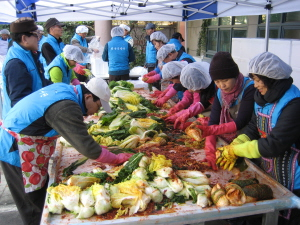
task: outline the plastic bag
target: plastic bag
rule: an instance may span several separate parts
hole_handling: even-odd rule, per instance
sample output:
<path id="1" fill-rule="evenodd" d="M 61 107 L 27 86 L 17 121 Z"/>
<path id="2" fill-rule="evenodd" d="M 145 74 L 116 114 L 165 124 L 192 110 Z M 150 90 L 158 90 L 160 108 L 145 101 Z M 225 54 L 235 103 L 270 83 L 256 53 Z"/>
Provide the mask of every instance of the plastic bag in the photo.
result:
<path id="1" fill-rule="evenodd" d="M 102 52 L 103 54 L 104 47 L 101 45 L 99 39 L 100 41 L 99 37 L 94 37 L 89 43 L 88 45 L 90 49 L 97 49 L 100 51 L 97 53 L 93 52 L 92 55 L 95 58 L 101 58 L 102 56 Z"/>
<path id="2" fill-rule="evenodd" d="M 130 71 L 130 76 L 142 76 L 148 73 L 148 70 L 145 68 L 141 66 L 139 66 L 132 68 Z"/>

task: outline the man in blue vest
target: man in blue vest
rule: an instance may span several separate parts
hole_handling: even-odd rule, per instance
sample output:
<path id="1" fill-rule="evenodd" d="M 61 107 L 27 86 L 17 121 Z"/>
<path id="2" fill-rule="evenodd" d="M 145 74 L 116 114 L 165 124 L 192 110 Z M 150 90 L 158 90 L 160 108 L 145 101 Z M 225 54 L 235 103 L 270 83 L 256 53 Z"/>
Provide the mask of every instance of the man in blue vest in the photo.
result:
<path id="1" fill-rule="evenodd" d="M 134 44 L 133 38 L 129 35 L 130 31 L 130 27 L 124 24 L 120 24 L 120 28 L 121 26 L 124 30 L 124 40 L 128 42 L 131 46 L 132 48 Z"/>
<path id="2" fill-rule="evenodd" d="M 35 92 L 21 100 L 10 111 L 0 128 L 0 140 L 1 144 L 0 155 L 0 163 L 8 185 L 24 224 L 39 225 L 45 199 L 48 180 L 48 162 L 55 149 L 55 141 L 59 135 L 63 136 L 72 146 L 85 156 L 98 162 L 106 163 L 116 165 L 120 164 L 128 160 L 132 154 L 124 153 L 116 155 L 112 153 L 105 147 L 99 145 L 88 133 L 83 118 L 84 115 L 92 115 L 100 110 L 101 106 L 107 112 L 111 112 L 109 105 L 110 91 L 106 82 L 100 78 L 93 78 L 85 85 L 79 85 L 73 86 L 62 83 L 58 83 L 50 85 Z"/>
<path id="3" fill-rule="evenodd" d="M 185 48 L 181 43 L 185 41 L 182 36 L 181 33 L 177 32 L 173 34 L 171 39 L 169 40 L 168 44 L 175 44 L 175 47 L 176 51 L 181 51 L 185 52 Z"/>
<path id="4" fill-rule="evenodd" d="M 99 49 L 94 48 L 96 49 L 90 48 L 88 47 L 88 43 L 95 37 L 93 36 L 87 37 L 88 31 L 88 27 L 84 26 L 85 25 L 81 25 L 76 28 L 76 32 L 72 38 L 71 41 L 71 45 L 74 45 L 80 48 L 85 58 L 89 56 L 87 55 L 90 54 L 94 52 L 97 53 L 99 52 Z M 87 80 L 87 77 L 83 75 L 86 73 L 84 69 L 89 68 L 88 65 L 88 63 L 84 62 L 83 63 L 77 64 L 75 68 L 73 69 L 76 73 L 76 75 L 79 81 L 84 82 Z"/>
<path id="5" fill-rule="evenodd" d="M 112 39 L 105 46 L 102 56 L 103 61 L 108 62 L 109 68 L 109 81 L 129 80 L 129 63 L 134 61 L 135 60 L 135 56 L 132 48 L 130 44 L 123 39 L 124 32 L 123 28 L 122 28 L 118 26 L 113 28 L 112 27 L 111 33 Z"/>
<path id="6" fill-rule="evenodd" d="M 153 44 L 152 43 L 150 39 L 150 35 L 154 32 L 156 31 L 156 25 L 152 23 L 148 23 L 145 28 L 147 34 L 145 38 L 146 38 L 146 43 L 147 41 L 146 48 L 146 60 L 145 65 L 144 67 L 148 69 L 148 72 L 150 72 L 155 69 L 156 65 L 156 55 L 157 51 Z"/>
<path id="7" fill-rule="evenodd" d="M 44 26 L 48 33 L 47 39 L 46 40 L 42 45 L 41 50 L 42 56 L 45 60 L 43 63 L 44 68 L 51 63 L 53 59 L 63 51 L 64 45 L 61 38 L 63 34 L 63 28 L 66 24 L 61 23 L 55 18 L 51 18 L 46 21 L 45 26 Z"/>
<path id="8" fill-rule="evenodd" d="M 33 19 L 27 17 L 23 17 L 10 24 L 11 35 L 13 40 L 13 45 L 9 49 L 3 65 L 3 75 L 2 73 L 3 84 L 2 88 L 3 94 L 3 112 L 2 116 L 4 119 L 9 110 L 21 99 L 35 91 L 52 83 L 52 82 L 44 78 L 44 70 L 39 60 L 38 43 L 38 38 L 37 27 Z"/>

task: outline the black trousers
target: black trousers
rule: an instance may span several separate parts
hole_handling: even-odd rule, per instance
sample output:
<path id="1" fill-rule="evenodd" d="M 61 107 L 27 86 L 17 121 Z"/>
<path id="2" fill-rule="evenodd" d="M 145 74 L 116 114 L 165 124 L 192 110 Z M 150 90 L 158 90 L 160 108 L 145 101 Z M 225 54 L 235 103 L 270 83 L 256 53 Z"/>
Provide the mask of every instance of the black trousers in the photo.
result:
<path id="1" fill-rule="evenodd" d="M 25 193 L 21 169 L 22 168 L 14 166 L 2 161 L 0 161 L 3 172 L 9 188 L 15 203 L 19 212 L 24 225 L 39 225 L 41 218 L 45 200 L 46 192 L 48 184 L 48 180 L 43 188 L 39 190 L 28 193 Z"/>
<path id="2" fill-rule="evenodd" d="M 125 81 L 130 79 L 129 74 L 124 74 L 126 75 L 109 75 L 109 82 L 112 81 L 114 81 L 125 80 Z"/>

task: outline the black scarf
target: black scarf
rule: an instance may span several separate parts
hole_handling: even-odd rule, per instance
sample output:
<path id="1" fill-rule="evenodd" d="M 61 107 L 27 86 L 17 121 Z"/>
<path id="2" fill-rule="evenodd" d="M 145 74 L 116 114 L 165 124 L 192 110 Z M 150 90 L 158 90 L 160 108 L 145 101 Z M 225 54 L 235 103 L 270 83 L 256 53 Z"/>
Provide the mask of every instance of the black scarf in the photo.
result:
<path id="1" fill-rule="evenodd" d="M 277 80 L 273 83 L 271 88 L 268 88 L 268 89 L 265 95 L 261 95 L 261 93 L 257 90 L 255 91 L 254 98 L 255 101 L 258 105 L 263 106 L 268 103 L 273 103 L 280 99 L 290 87 L 292 85 L 293 81 L 294 80 L 290 77 L 287 79 L 283 79 Z"/>

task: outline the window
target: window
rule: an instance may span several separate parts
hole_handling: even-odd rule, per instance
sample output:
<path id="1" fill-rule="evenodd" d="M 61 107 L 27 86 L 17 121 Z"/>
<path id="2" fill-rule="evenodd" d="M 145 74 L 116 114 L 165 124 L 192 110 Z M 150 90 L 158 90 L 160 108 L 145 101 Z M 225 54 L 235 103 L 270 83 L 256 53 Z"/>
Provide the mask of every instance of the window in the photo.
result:
<path id="1" fill-rule="evenodd" d="M 209 20 L 209 24 L 207 34 L 207 48 L 206 57 L 212 58 L 216 52 L 220 51 L 224 51 L 231 52 L 232 37 L 243 38 L 247 37 L 247 16 L 237 16 L 235 17 L 230 17 L 214 18 Z"/>
<path id="2" fill-rule="evenodd" d="M 277 14 L 271 14 L 270 17 L 270 23 L 282 22 L 281 21 L 281 13 Z M 261 15 L 260 18 L 260 23 L 266 23 L 266 15 Z"/>
<path id="3" fill-rule="evenodd" d="M 286 13 L 286 20 L 284 21 L 289 22 L 300 22 L 300 12 L 289 12 L 291 13 Z"/>
<path id="4" fill-rule="evenodd" d="M 269 38 L 280 38 L 280 32 L 279 27 L 270 27 L 269 32 Z M 258 33 L 257 37 L 264 38 L 265 38 L 265 27 L 259 27 Z"/>
<path id="5" fill-rule="evenodd" d="M 300 39 L 300 29 L 296 27 L 284 27 L 283 30 L 283 38 L 292 39 Z"/>

